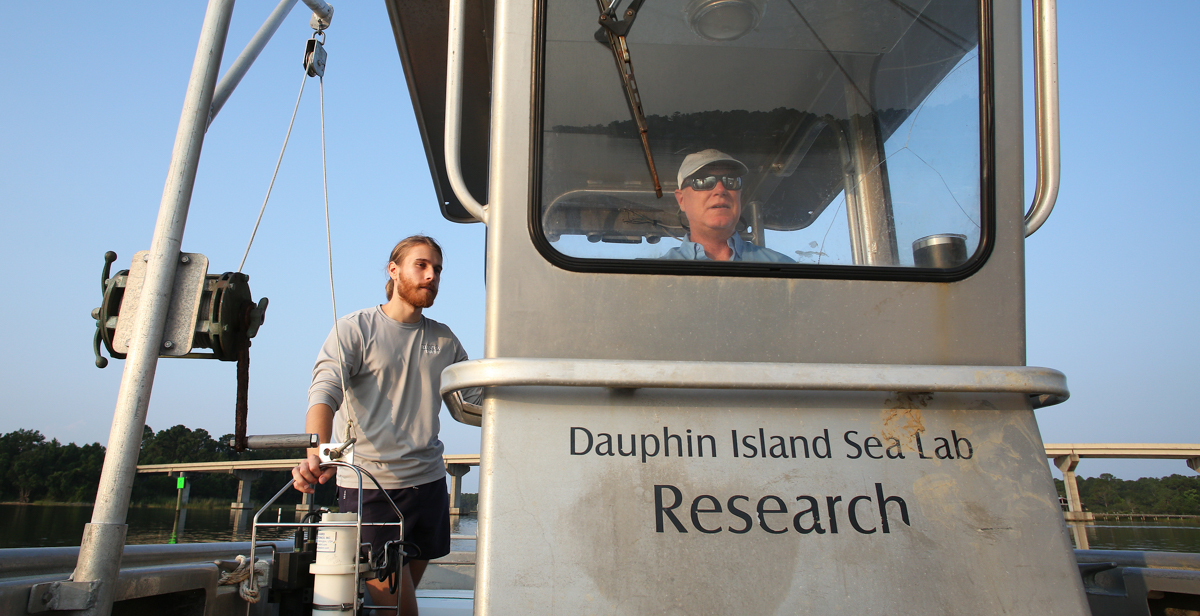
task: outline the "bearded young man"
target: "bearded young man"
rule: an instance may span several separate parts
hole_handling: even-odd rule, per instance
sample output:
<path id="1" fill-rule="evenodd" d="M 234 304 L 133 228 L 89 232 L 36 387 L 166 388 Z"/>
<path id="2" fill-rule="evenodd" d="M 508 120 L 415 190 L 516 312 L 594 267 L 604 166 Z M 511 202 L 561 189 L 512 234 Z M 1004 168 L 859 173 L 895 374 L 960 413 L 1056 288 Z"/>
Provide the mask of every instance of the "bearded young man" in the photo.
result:
<path id="1" fill-rule="evenodd" d="M 442 443 L 439 439 L 440 375 L 445 366 L 468 359 L 459 341 L 447 326 L 423 316 L 422 310 L 433 305 L 442 272 L 442 250 L 432 238 L 418 235 L 401 240 L 392 251 L 388 266 L 387 303 L 340 317 L 318 355 L 309 392 L 306 433 L 318 433 L 323 443 L 355 438 L 354 462 L 372 474 L 404 515 L 404 539 L 421 549 L 418 558 L 404 559 L 400 614 L 418 614 L 414 591 L 429 561 L 450 552 L 450 525 Z M 312 494 L 314 482 L 324 484 L 335 475 L 335 468 L 321 469 L 317 449 L 309 449 L 307 460 L 292 470 L 296 490 Z M 395 514 L 383 494 L 364 478 L 363 522 L 396 522 Z M 343 468 L 336 471 L 340 512 L 357 512 L 358 480 L 354 472 Z M 399 538 L 396 526 L 363 526 L 363 538 L 377 555 L 385 542 Z M 390 594 L 386 582 L 368 580 L 372 602 L 377 605 L 396 605 L 396 595 Z M 465 397 L 477 403 L 479 389 Z"/>

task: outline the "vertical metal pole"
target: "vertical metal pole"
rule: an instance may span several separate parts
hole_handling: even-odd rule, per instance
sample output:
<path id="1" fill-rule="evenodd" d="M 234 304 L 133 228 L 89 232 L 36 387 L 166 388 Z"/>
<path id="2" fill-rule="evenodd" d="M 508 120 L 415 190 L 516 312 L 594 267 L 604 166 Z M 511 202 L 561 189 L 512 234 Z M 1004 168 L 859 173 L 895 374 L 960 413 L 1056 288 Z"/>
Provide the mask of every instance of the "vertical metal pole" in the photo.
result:
<path id="1" fill-rule="evenodd" d="M 858 192 L 858 182 L 851 151 L 850 137 L 847 126 L 848 121 L 837 121 L 830 124 L 837 141 L 842 165 L 844 205 L 846 212 L 847 225 L 852 255 L 852 263 L 859 265 L 868 263 L 864 247 L 866 243 L 860 224 L 860 220 L 856 213 L 860 211 Z"/>
<path id="2" fill-rule="evenodd" d="M 870 90 L 863 91 L 872 80 L 865 78 L 876 71 L 877 57 L 864 56 L 842 59 L 850 75 L 864 77 L 852 82 L 848 76 L 844 86 L 847 118 L 843 125 L 845 141 L 844 160 L 848 157 L 853 190 L 846 189 L 846 210 L 853 257 L 855 265 L 896 265 L 900 263 L 883 140 L 879 130 L 877 112 L 867 98 L 874 96 Z"/>
<path id="3" fill-rule="evenodd" d="M 752 242 L 760 246 L 765 246 L 765 231 L 763 227 L 765 217 L 763 210 L 763 203 L 756 199 L 747 203 L 748 207 L 752 229 Z"/>
<path id="4" fill-rule="evenodd" d="M 140 298 L 133 336 L 125 364 L 91 523 L 86 526 L 73 579 L 77 582 L 100 581 L 96 605 L 81 614 L 108 616 L 111 612 L 127 528 L 125 523 L 141 440 L 185 225 L 205 130 L 234 2 L 230 0 L 209 0 L 189 83 L 152 241 L 143 290 Z"/>
<path id="5" fill-rule="evenodd" d="M 178 477 L 177 497 L 173 525 L 170 538 L 168 542 L 169 544 L 173 544 L 177 543 L 177 534 L 179 527 L 180 513 L 182 509 L 183 495 L 183 486 L 186 481 L 183 477 Z"/>
<path id="6" fill-rule="evenodd" d="M 854 185 L 854 200 L 847 199 L 847 216 L 850 229 L 855 265 L 898 265 L 900 262 L 883 144 L 878 132 L 877 117 L 873 112 L 861 110 L 852 114 L 845 124 Z"/>

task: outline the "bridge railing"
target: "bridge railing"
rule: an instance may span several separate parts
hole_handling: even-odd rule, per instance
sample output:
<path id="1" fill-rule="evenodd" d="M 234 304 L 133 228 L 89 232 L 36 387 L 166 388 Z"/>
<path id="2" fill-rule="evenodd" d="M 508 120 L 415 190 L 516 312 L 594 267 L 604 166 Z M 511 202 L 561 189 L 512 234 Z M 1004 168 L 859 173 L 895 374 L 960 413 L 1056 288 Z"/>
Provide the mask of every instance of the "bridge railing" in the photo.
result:
<path id="1" fill-rule="evenodd" d="M 1065 520 L 1084 522 L 1094 520 L 1094 515 L 1083 510 L 1079 495 L 1075 470 L 1082 458 L 1133 459 L 1183 459 L 1192 470 L 1200 472 L 1200 444 L 1092 443 L 1078 443 L 1044 444 L 1046 455 L 1063 474 L 1068 508 L 1064 514 Z M 137 467 L 137 473 L 164 473 L 175 476 L 204 472 L 228 473 L 236 476 L 239 481 L 237 500 L 230 505 L 235 514 L 251 509 L 250 486 L 265 471 L 291 470 L 303 459 L 277 459 L 272 460 L 257 460 L 141 465 Z M 480 466 L 479 454 L 455 454 L 442 456 L 450 479 L 450 512 L 456 515 L 468 512 L 461 506 L 462 480 L 472 466 Z M 306 512 L 312 506 L 311 495 L 306 495 L 301 507 Z"/>
<path id="2" fill-rule="evenodd" d="M 138 474 L 164 473 L 173 477 L 185 476 L 191 473 L 225 473 L 234 475 L 238 480 L 237 499 L 231 503 L 231 518 L 236 528 L 244 528 L 253 508 L 251 501 L 251 489 L 253 481 L 261 477 L 263 472 L 290 470 L 302 462 L 303 458 L 291 459 L 278 459 L 137 465 Z M 450 512 L 453 516 L 469 512 L 461 506 L 462 488 L 462 477 L 467 474 L 472 466 L 480 466 L 479 454 L 451 454 L 442 456 L 450 484 Z M 310 494 L 305 494 L 297 508 L 298 516 L 311 511 L 314 505 Z M 182 506 L 187 504 L 187 495 L 182 488 L 179 501 Z"/>

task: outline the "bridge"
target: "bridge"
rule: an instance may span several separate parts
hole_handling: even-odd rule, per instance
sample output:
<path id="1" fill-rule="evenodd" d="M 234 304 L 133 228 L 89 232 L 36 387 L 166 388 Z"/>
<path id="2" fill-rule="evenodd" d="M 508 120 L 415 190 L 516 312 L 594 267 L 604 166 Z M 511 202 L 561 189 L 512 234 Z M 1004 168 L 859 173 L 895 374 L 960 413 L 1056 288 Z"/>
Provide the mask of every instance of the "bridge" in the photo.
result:
<path id="1" fill-rule="evenodd" d="M 1068 510 L 1064 514 L 1066 521 L 1088 522 L 1095 519 L 1092 513 L 1083 511 L 1078 490 L 1075 470 L 1081 458 L 1152 459 L 1183 459 L 1192 470 L 1200 472 L 1200 444 L 1045 444 L 1046 455 L 1063 474 L 1068 506 Z"/>
<path id="2" fill-rule="evenodd" d="M 1139 459 L 1182 459 L 1194 471 L 1200 472 L 1200 444 L 1044 444 L 1046 455 L 1063 474 L 1068 509 L 1064 514 L 1065 521 L 1083 523 L 1069 525 L 1077 548 L 1088 549 L 1089 543 L 1085 526 L 1096 518 L 1092 513 L 1083 511 L 1077 484 L 1075 469 L 1082 458 Z"/>
<path id="3" fill-rule="evenodd" d="M 1133 459 L 1174 459 L 1185 460 L 1188 467 L 1200 473 L 1200 444 L 1137 444 L 1125 443 L 1081 444 L 1077 443 L 1057 444 L 1046 443 L 1044 447 L 1046 456 L 1063 473 L 1068 509 L 1064 514 L 1066 521 L 1087 522 L 1095 520 L 1092 513 L 1083 511 L 1078 489 L 1075 470 L 1082 458 Z M 272 460 L 258 460 L 140 465 L 136 468 L 138 473 L 165 473 L 171 476 L 184 476 L 189 473 L 211 472 L 232 474 L 239 479 L 237 500 L 231 504 L 232 513 L 242 519 L 251 511 L 250 490 L 253 481 L 261 476 L 262 472 L 289 470 L 300 463 L 303 459 L 276 459 Z M 450 482 L 450 510 L 452 514 L 466 513 L 461 506 L 461 479 L 474 466 L 480 466 L 479 454 L 443 455 Z M 297 510 L 300 514 L 312 509 L 311 495 L 304 495 L 304 500 Z M 186 505 L 187 495 L 182 494 L 182 504 Z"/>

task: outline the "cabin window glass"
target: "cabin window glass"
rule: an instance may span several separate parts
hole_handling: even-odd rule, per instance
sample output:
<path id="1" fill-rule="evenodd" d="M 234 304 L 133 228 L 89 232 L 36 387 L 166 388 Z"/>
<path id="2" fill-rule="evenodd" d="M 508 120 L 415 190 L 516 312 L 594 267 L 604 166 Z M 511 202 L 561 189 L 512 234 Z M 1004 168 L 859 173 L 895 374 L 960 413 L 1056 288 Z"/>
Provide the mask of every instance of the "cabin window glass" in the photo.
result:
<path id="1" fill-rule="evenodd" d="M 542 246 L 576 264 L 595 259 L 670 262 L 669 268 L 712 266 L 734 251 L 746 262 L 770 261 L 801 275 L 815 266 L 858 266 L 947 269 L 964 267 L 979 250 L 990 224 L 983 197 L 979 48 L 979 4 L 974 0 L 644 0 L 624 41 L 645 118 L 646 139 L 663 193 L 657 198 L 637 120 L 594 1 L 545 0 L 540 143 L 540 183 L 532 227 Z M 741 180 L 719 181 L 707 192 L 679 183 L 677 175 L 687 156 L 712 148 L 745 165 Z M 695 176 L 738 175 L 741 165 L 728 161 L 701 169 Z M 627 0 L 617 7 L 618 20 L 626 20 Z"/>

